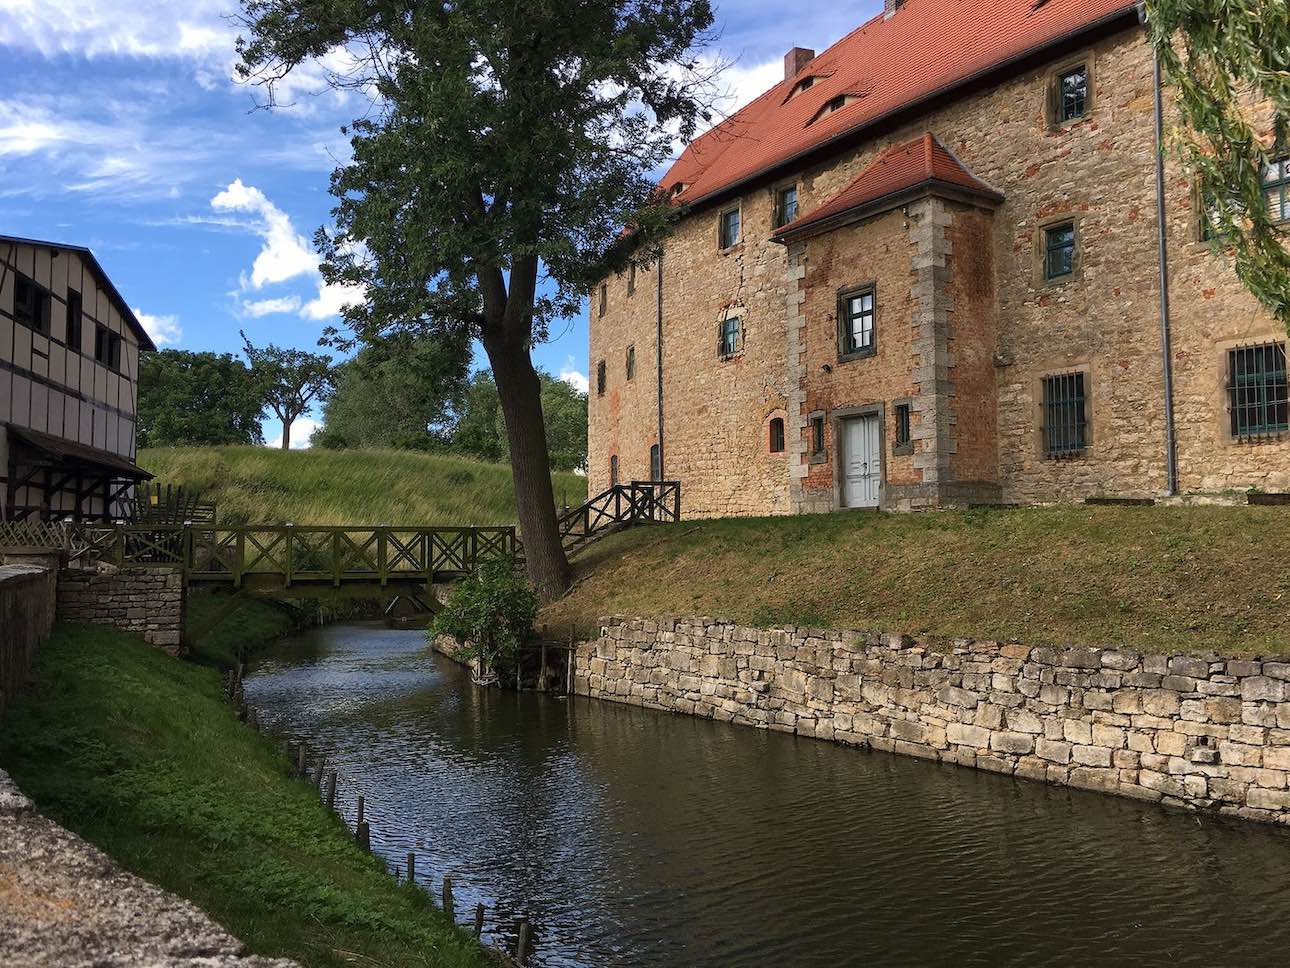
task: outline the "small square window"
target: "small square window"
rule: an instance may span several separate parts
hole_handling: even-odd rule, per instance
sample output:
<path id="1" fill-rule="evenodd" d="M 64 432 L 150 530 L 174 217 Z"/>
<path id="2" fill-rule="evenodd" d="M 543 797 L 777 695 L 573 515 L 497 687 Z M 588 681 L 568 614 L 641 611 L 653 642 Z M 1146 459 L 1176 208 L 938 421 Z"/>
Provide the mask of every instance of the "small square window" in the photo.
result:
<path id="1" fill-rule="evenodd" d="M 1044 276 L 1046 280 L 1056 280 L 1072 275 L 1075 267 L 1076 235 L 1074 222 L 1068 222 L 1045 229 Z"/>
<path id="2" fill-rule="evenodd" d="M 636 371 L 636 357 L 634 345 L 628 345 L 626 352 L 626 378 L 629 382 L 634 379 Z"/>
<path id="3" fill-rule="evenodd" d="M 740 241 L 741 217 L 739 208 L 734 208 L 722 213 L 720 217 L 719 236 L 719 244 L 722 251 L 733 247 Z"/>
<path id="4" fill-rule="evenodd" d="M 1087 111 L 1089 88 L 1089 77 L 1086 65 L 1080 65 L 1060 74 L 1057 80 L 1057 123 L 1064 123 L 1084 117 Z"/>
<path id="5" fill-rule="evenodd" d="M 810 417 L 811 452 L 812 456 L 822 456 L 825 452 L 825 417 L 820 415 Z"/>
<path id="6" fill-rule="evenodd" d="M 895 444 L 898 448 L 911 444 L 911 408 L 909 404 L 896 404 L 895 409 Z"/>
<path id="7" fill-rule="evenodd" d="M 1287 386 L 1287 367 L 1285 343 L 1274 342 L 1260 345 L 1238 347 L 1228 352 L 1228 389 L 1232 436 L 1238 440 L 1272 436 L 1290 432 L 1290 397 Z"/>
<path id="8" fill-rule="evenodd" d="M 719 332 L 718 355 L 723 358 L 733 357 L 740 349 L 741 323 L 740 317 L 731 317 L 722 321 Z"/>
<path id="9" fill-rule="evenodd" d="M 780 228 L 796 220 L 798 213 L 798 190 L 796 184 L 782 189 L 777 193 L 774 228 Z"/>
<path id="10" fill-rule="evenodd" d="M 598 396 L 603 396 L 606 390 L 607 376 L 607 370 L 605 361 L 601 360 L 597 365 L 597 372 L 596 383 Z"/>
<path id="11" fill-rule="evenodd" d="M 1271 162 L 1264 168 L 1263 177 L 1264 193 L 1269 217 L 1278 222 L 1290 221 L 1290 157 L 1283 157 Z"/>
<path id="12" fill-rule="evenodd" d="M 785 426 L 783 418 L 776 417 L 770 421 L 769 430 L 769 449 L 771 453 L 783 453 L 785 450 Z"/>
<path id="13" fill-rule="evenodd" d="M 78 353 L 82 351 L 83 312 L 82 298 L 81 294 L 74 291 L 68 291 L 66 310 L 66 324 L 65 341 L 68 348 L 74 352 Z"/>
<path id="14" fill-rule="evenodd" d="M 865 288 L 843 293 L 839 298 L 838 318 L 839 322 L 839 351 L 842 359 L 873 354 L 876 344 L 876 294 L 872 287 Z"/>
<path id="15" fill-rule="evenodd" d="M 1087 418 L 1085 374 L 1080 371 L 1043 378 L 1044 442 L 1046 455 L 1053 459 L 1080 456 L 1087 447 Z"/>

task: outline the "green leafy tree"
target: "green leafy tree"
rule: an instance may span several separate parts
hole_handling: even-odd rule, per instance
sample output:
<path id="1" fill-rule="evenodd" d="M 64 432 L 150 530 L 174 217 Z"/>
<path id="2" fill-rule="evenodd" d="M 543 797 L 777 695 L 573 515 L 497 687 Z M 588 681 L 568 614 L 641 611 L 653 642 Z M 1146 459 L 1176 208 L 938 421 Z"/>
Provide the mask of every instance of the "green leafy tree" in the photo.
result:
<path id="1" fill-rule="evenodd" d="M 466 392 L 469 346 L 461 334 L 417 336 L 403 332 L 365 346 L 353 359 L 337 367 L 335 388 L 324 405 L 324 426 L 314 434 L 314 444 L 326 447 L 391 447 L 423 450 L 445 445 L 454 415 L 461 410 Z"/>
<path id="2" fill-rule="evenodd" d="M 587 458 L 588 405 L 587 394 L 542 370 L 538 370 L 550 469 L 568 471 L 585 468 Z M 502 461 L 508 458 L 508 443 L 498 390 L 491 371 L 478 371 L 473 377 L 451 440 L 451 448 L 454 452 L 488 461 Z"/>
<path id="3" fill-rule="evenodd" d="M 542 386 L 541 397 L 552 469 L 568 471 L 586 468 L 588 448 L 588 396 L 563 380 L 558 379 L 545 372 L 539 371 Z"/>
<path id="4" fill-rule="evenodd" d="M 263 444 L 260 418 L 264 408 L 261 384 L 246 366 L 234 355 L 176 350 L 165 350 L 141 355 L 138 385 L 138 430 L 140 447 L 153 447 L 187 445 L 210 446 Z"/>
<path id="5" fill-rule="evenodd" d="M 242 0 L 240 72 L 266 86 L 268 105 L 275 103 L 275 84 L 305 62 L 327 68 L 326 54 L 344 47 L 345 72 L 328 75 L 332 85 L 369 92 L 373 106 L 351 126 L 352 161 L 332 174 L 335 231 L 317 234 L 327 282 L 365 286 L 368 301 L 345 312 L 358 339 L 395 329 L 467 331 L 481 341 L 492 367 L 505 423 L 529 573 L 543 598 L 553 598 L 567 588 L 571 574 L 556 525 L 539 378 L 530 358 L 533 345 L 547 338 L 551 320 L 577 313 L 584 295 L 605 270 L 625 267 L 638 250 L 649 250 L 666 231 L 672 216 L 651 175 L 672 153 L 675 138 L 691 139 L 710 89 L 696 52 L 713 20 L 709 0 L 470 0 L 435 4 L 419 0 Z"/>
<path id="6" fill-rule="evenodd" d="M 1286 121 L 1290 116 L 1290 7 L 1285 0 L 1146 0 L 1149 32 L 1165 80 L 1176 93 L 1180 124 L 1173 139 L 1185 166 L 1196 180 L 1211 219 L 1214 245 L 1231 252 L 1236 273 L 1246 287 L 1290 329 L 1290 261 L 1280 224 L 1281 213 L 1272 211 L 1264 194 L 1263 175 L 1276 150 L 1286 151 Z M 1269 130 L 1256 128 L 1255 105 L 1270 102 L 1277 113 Z"/>
<path id="7" fill-rule="evenodd" d="M 268 408 L 281 421 L 283 429 L 281 448 L 285 450 L 290 448 L 291 426 L 297 418 L 307 411 L 314 402 L 324 400 L 334 387 L 335 375 L 331 357 L 291 348 L 280 348 L 272 344 L 259 348 L 255 347 L 242 331 L 245 353 L 252 372 L 262 389 L 262 407 Z"/>
<path id="8" fill-rule="evenodd" d="M 453 432 L 451 447 L 454 452 L 492 462 L 500 462 L 507 459 L 508 453 L 504 422 L 496 384 L 490 371 L 483 370 L 475 373 L 471 380 L 460 416 Z"/>
<path id="9" fill-rule="evenodd" d="M 430 630 L 430 636 L 447 635 L 457 639 L 464 645 L 458 655 L 479 660 L 481 672 L 489 673 L 501 666 L 512 667 L 521 647 L 533 637 L 538 605 L 533 588 L 516 570 L 508 560 L 486 563 L 470 576 L 456 584 L 444 609 L 437 614 Z"/>

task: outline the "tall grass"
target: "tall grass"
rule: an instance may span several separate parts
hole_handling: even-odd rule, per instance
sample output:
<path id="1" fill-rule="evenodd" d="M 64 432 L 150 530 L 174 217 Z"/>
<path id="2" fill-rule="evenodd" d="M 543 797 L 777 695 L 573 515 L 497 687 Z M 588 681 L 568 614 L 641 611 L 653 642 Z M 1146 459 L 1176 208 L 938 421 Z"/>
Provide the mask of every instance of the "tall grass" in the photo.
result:
<path id="1" fill-rule="evenodd" d="M 516 520 L 516 505 L 510 466 L 406 451 L 280 451 L 263 447 L 145 449 L 139 454 L 139 463 L 161 482 L 186 486 L 217 505 L 222 524 L 378 525 L 407 526 L 433 525 L 448 526 L 513 524 Z M 586 499 L 586 478 L 559 472 L 552 476 L 556 502 L 578 505 Z"/>

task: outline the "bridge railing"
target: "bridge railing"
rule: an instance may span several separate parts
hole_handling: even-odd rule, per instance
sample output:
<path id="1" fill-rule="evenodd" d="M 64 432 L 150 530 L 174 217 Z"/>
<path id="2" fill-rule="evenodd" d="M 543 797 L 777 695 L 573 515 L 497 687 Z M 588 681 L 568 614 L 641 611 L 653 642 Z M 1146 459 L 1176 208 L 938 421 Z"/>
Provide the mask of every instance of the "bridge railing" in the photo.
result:
<path id="1" fill-rule="evenodd" d="M 566 546 L 584 542 L 597 535 L 625 526 L 642 523 L 672 523 L 680 520 L 681 483 L 676 481 L 636 481 L 613 486 L 580 506 L 564 513 L 559 517 L 560 535 Z"/>
<path id="2" fill-rule="evenodd" d="M 152 526 L 127 525 L 110 527 L 75 527 L 70 558 L 122 564 L 181 567 L 190 582 L 241 585 L 249 579 L 279 583 L 285 587 L 302 584 L 421 582 L 467 575 L 489 560 L 515 561 L 519 547 L 514 527 L 409 528 L 391 527 L 364 528 L 281 525 L 268 526 L 212 527 L 196 525 Z"/>

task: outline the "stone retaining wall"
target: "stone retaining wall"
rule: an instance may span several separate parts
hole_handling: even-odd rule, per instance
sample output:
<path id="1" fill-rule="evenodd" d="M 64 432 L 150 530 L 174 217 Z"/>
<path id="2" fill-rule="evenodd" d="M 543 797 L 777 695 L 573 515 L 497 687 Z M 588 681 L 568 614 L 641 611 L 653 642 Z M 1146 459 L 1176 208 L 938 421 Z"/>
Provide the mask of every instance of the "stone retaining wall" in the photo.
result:
<path id="1" fill-rule="evenodd" d="M 173 569 L 149 568 L 123 568 L 100 571 L 66 569 L 59 575 L 57 616 L 60 621 L 109 625 L 123 631 L 138 634 L 151 644 L 175 653 L 180 650 L 183 640 L 184 603 L 184 585 L 182 573 Z"/>
<path id="2" fill-rule="evenodd" d="M 908 637 L 799 628 L 756 629 L 707 618 L 657 620 L 604 619 L 598 640 L 577 645 L 573 688 L 577 694 L 819 738 L 1194 809 L 1290 825 L 1290 658 L 1239 660 L 1218 656 L 1144 655 L 1129 650 L 1042 647 L 961 640 L 940 647 Z"/>
<path id="3" fill-rule="evenodd" d="M 27 681 L 34 664 L 37 646 L 51 634 L 55 615 L 55 571 L 24 565 L 0 565 L 0 716 L 4 711 L 7 703 Z"/>

